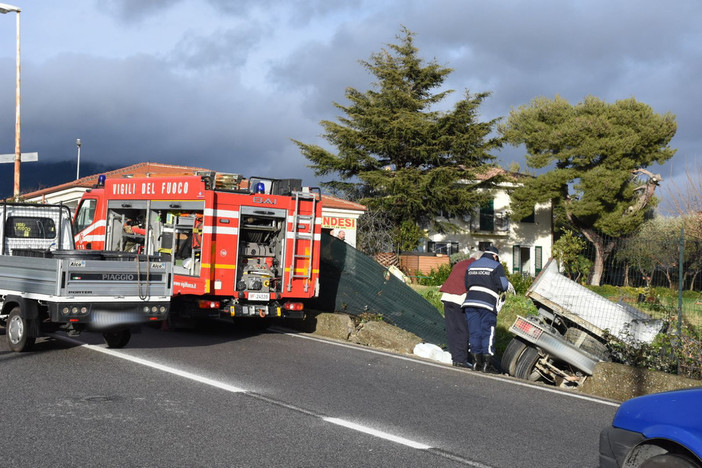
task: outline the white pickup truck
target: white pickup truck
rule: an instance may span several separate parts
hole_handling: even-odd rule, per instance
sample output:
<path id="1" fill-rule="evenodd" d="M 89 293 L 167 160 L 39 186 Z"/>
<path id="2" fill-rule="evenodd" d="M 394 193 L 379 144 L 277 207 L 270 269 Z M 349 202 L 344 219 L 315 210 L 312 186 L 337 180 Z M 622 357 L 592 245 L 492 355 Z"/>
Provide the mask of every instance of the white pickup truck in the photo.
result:
<path id="1" fill-rule="evenodd" d="M 159 257 L 119 252 L 74 250 L 70 210 L 66 206 L 34 204 L 5 203 L 0 206 L 0 325 L 4 325 L 9 349 L 18 352 L 28 350 L 42 333 L 64 330 L 70 335 L 77 335 L 84 331 L 101 331 L 108 346 L 117 348 L 127 345 L 133 328 L 145 322 L 157 322 L 167 319 L 172 287 L 171 263 Z"/>
<path id="2" fill-rule="evenodd" d="M 581 385 L 592 373 L 597 362 L 611 360 L 605 340 L 606 332 L 618 339 L 632 344 L 641 343 L 651 343 L 664 326 L 662 321 L 654 319 L 631 305 L 622 302 L 616 303 L 605 298 L 559 273 L 556 261 L 552 259 L 545 266 L 526 293 L 538 309 L 538 315 L 523 317 L 519 316 L 509 330 L 515 336 L 508 345 L 501 359 L 502 370 L 510 375 L 532 381 L 544 381 L 564 387 Z"/>

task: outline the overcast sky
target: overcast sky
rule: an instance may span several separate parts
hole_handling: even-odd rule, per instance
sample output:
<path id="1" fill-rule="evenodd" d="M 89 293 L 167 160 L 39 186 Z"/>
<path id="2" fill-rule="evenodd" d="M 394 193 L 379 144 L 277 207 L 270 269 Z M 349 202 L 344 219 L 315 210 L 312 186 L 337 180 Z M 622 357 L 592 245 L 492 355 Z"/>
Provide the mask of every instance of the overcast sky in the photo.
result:
<path id="1" fill-rule="evenodd" d="M 300 177 L 308 185 L 319 183 L 291 139 L 322 144 L 319 121 L 339 116 L 333 102 L 345 104 L 344 89 L 350 86 L 365 92 L 374 80 L 358 63 L 396 40 L 402 25 L 413 31 L 421 57 L 454 69 L 444 87 L 456 90 L 451 99 L 462 99 L 465 90 L 492 93 L 481 109 L 484 120 L 507 116 L 510 110 L 541 96 L 562 96 L 574 105 L 590 94 L 610 102 L 632 97 L 651 106 L 657 113 L 674 113 L 679 129 L 671 145 L 679 151 L 668 165 L 658 169 L 666 184 L 681 183 L 684 172 L 699 172 L 698 158 L 701 146 L 702 4 L 699 0 L 580 0 L 576 1 L 370 0 L 95 0 L 43 1 L 16 0 L 10 3 L 21 8 L 22 120 L 22 152 L 39 152 L 40 161 L 77 160 L 76 138 L 82 141 L 81 160 L 123 165 L 146 161 L 200 166 L 247 176 Z M 16 13 L 0 15 L 0 153 L 14 153 Z M 499 163 L 507 169 L 512 161 L 523 163 L 523 150 L 510 148 L 499 153 Z"/>

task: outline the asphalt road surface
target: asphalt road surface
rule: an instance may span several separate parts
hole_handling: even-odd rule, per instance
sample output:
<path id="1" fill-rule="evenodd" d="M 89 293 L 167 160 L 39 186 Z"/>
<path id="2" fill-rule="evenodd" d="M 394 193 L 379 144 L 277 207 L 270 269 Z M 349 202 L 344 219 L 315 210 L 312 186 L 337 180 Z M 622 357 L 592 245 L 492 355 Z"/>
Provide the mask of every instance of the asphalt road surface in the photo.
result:
<path id="1" fill-rule="evenodd" d="M 615 403 L 503 377 L 486 376 L 432 362 L 278 330 L 259 333 L 238 331 L 226 322 L 212 322 L 199 329 L 168 331 L 146 328 L 121 350 L 106 349 L 100 335 L 86 333 L 72 340 L 60 334 L 39 340 L 31 353 L 11 353 L 6 346 L 4 329 L 0 329 L 0 373 L 2 440 L 0 467 L 80 466 L 85 467 L 309 467 L 313 466 L 376 467 L 597 467 L 599 431 L 610 423 L 617 407 Z"/>

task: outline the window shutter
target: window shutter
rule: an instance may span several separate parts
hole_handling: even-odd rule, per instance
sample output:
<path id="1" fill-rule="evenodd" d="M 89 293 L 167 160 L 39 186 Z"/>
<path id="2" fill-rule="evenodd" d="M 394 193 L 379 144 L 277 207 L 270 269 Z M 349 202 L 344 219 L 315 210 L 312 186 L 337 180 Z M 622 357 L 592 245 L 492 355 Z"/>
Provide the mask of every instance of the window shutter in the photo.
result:
<path id="1" fill-rule="evenodd" d="M 513 273 L 517 273 L 521 271 L 521 250 L 519 245 L 514 245 L 512 255 L 513 259 L 512 271 Z"/>
<path id="2" fill-rule="evenodd" d="M 541 271 L 543 267 L 542 260 L 542 247 L 536 245 L 535 250 L 535 274 L 537 274 Z"/>

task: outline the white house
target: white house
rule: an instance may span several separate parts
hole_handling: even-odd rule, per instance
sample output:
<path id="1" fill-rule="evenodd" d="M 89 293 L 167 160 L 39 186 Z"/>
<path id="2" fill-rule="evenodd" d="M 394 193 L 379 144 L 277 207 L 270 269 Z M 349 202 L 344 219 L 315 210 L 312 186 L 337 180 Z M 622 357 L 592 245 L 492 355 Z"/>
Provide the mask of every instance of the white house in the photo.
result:
<path id="1" fill-rule="evenodd" d="M 539 204 L 535 206 L 533 215 L 520 221 L 511 220 L 509 189 L 514 188 L 518 182 L 502 182 L 495 191 L 493 200 L 471 216 L 460 219 L 456 218 L 444 219 L 457 227 L 459 231 L 443 234 L 427 229 L 427 238 L 420 250 L 448 255 L 460 252 L 468 254 L 482 250 L 492 245 L 500 250 L 500 261 L 506 264 L 512 273 L 519 272 L 535 276 L 551 256 L 553 239 L 552 230 L 552 207 L 550 203 Z"/>

